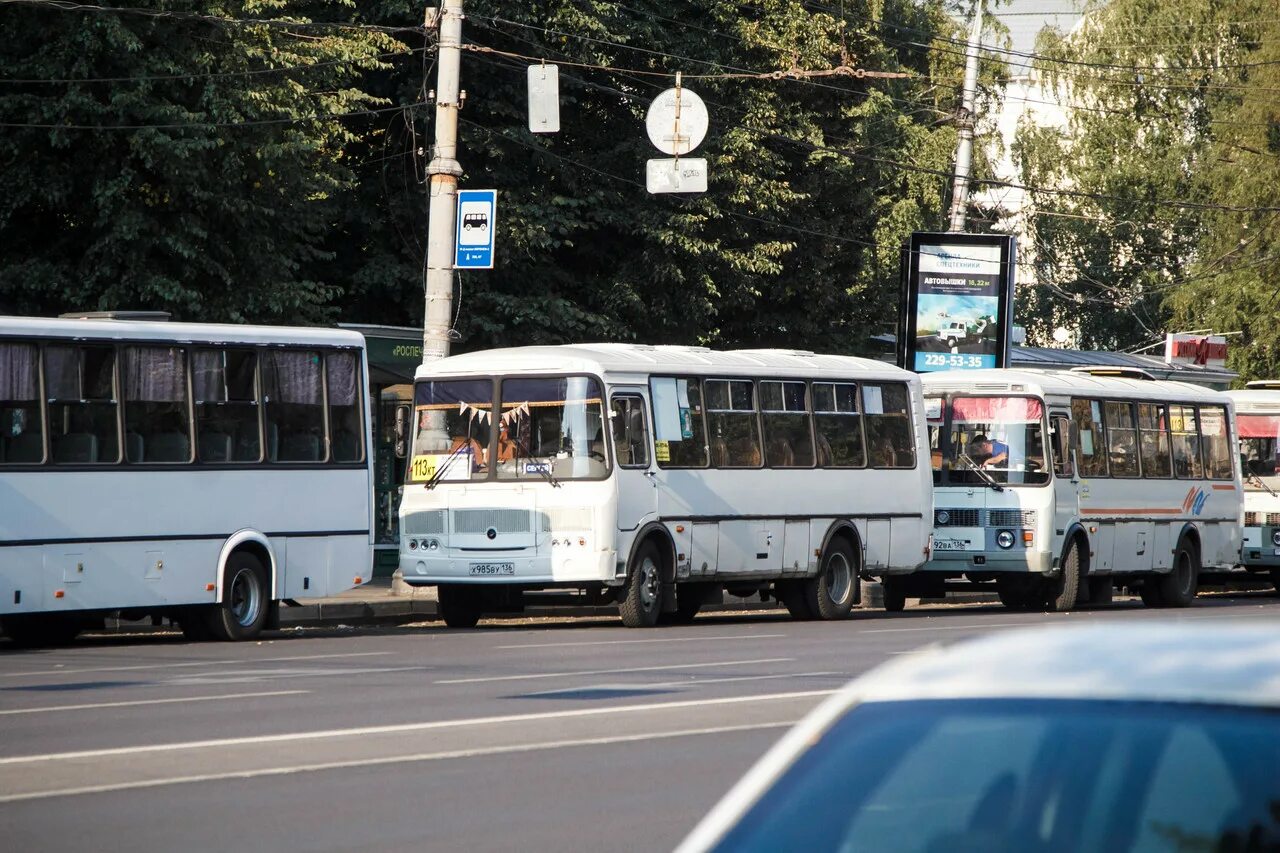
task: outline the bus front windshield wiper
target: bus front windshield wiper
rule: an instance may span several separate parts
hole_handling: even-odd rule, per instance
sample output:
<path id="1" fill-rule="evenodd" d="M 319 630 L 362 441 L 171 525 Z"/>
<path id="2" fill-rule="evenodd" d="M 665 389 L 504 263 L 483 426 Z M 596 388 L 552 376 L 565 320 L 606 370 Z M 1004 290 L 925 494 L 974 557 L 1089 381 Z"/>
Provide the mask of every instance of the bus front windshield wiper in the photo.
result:
<path id="1" fill-rule="evenodd" d="M 957 459 L 965 465 L 965 467 L 973 471 L 990 487 L 997 492 L 1002 492 L 1005 488 L 1000 484 L 985 470 L 976 463 L 967 454 L 963 453 L 958 454 Z"/>
<path id="2" fill-rule="evenodd" d="M 1251 482 L 1259 486 L 1267 492 L 1271 497 L 1278 497 L 1277 492 L 1270 487 L 1258 474 L 1252 471 L 1247 471 L 1245 478 L 1246 482 Z"/>
<path id="3" fill-rule="evenodd" d="M 527 463 L 524 469 L 524 473 L 539 473 L 545 481 L 549 483 L 555 488 L 560 488 L 561 484 L 552 471 L 554 463 L 550 458 L 544 462 L 536 460 L 531 454 L 521 449 L 521 443 L 517 441 L 517 451 L 515 461 L 518 466 L 523 458 Z"/>
<path id="4" fill-rule="evenodd" d="M 460 445 L 452 450 L 439 465 L 436 470 L 424 485 L 427 490 L 432 490 L 441 480 L 443 476 L 456 460 L 465 451 L 470 449 L 470 442 Z"/>

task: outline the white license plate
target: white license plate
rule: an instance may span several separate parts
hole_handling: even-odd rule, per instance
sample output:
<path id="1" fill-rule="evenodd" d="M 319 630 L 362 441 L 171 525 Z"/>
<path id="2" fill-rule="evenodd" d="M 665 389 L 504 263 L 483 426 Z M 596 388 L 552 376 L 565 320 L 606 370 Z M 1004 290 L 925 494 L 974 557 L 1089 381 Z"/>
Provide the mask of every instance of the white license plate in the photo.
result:
<path id="1" fill-rule="evenodd" d="M 969 544 L 966 540 L 946 539 L 934 539 L 932 548 L 936 551 L 963 551 L 968 550 Z"/>
<path id="2" fill-rule="evenodd" d="M 511 576 L 515 574 L 514 562 L 499 562 L 497 563 L 470 563 L 470 574 L 474 576 Z"/>
<path id="3" fill-rule="evenodd" d="M 1275 556 L 1280 556 L 1280 548 L 1275 548 L 1273 554 Z"/>

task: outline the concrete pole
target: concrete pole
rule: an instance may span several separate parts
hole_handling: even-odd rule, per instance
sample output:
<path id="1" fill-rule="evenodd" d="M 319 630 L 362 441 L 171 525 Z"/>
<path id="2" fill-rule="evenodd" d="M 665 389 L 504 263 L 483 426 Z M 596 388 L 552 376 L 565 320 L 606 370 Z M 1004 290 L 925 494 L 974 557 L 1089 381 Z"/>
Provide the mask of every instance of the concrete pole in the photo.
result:
<path id="1" fill-rule="evenodd" d="M 966 63 L 962 104 L 959 120 L 959 140 L 957 150 L 952 204 L 950 214 L 950 232 L 964 232 L 966 227 L 969 180 L 971 169 L 975 103 L 985 2 L 976 0 L 966 51 Z"/>
<path id="2" fill-rule="evenodd" d="M 454 265 L 457 184 L 462 169 L 457 159 L 457 130 L 460 101 L 460 65 L 463 15 L 462 0 L 443 0 L 438 17 L 438 73 L 436 89 L 435 136 L 431 160 L 427 168 L 429 179 L 429 227 L 426 265 L 423 364 L 449 355 Z"/>

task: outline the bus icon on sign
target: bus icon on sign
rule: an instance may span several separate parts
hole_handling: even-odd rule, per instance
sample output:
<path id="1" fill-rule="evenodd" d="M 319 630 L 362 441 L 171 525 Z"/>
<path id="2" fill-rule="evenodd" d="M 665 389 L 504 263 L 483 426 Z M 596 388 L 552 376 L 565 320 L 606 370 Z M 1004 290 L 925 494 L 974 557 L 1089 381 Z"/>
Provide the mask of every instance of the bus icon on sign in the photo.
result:
<path id="1" fill-rule="evenodd" d="M 483 230 L 487 230 L 488 226 L 488 217 L 486 213 L 467 213 L 463 215 L 463 231 L 469 231 L 473 229 Z"/>
<path id="2" fill-rule="evenodd" d="M 459 190 L 457 197 L 454 266 L 461 269 L 493 269 L 494 247 L 497 218 L 495 190 Z"/>

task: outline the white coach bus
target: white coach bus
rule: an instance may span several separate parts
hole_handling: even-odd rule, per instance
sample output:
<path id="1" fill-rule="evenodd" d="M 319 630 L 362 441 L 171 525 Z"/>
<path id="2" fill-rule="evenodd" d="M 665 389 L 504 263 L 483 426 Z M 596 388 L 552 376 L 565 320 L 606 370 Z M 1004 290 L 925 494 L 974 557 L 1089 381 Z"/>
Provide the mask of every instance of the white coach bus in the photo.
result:
<path id="1" fill-rule="evenodd" d="M 1234 402 L 1240 443 L 1244 496 L 1244 526 L 1240 562 L 1245 569 L 1254 573 L 1269 574 L 1271 582 L 1280 592 L 1280 472 L 1276 469 L 1280 460 L 1280 380 L 1248 382 L 1245 390 L 1227 392 Z"/>
<path id="2" fill-rule="evenodd" d="M 1095 367 L 1086 371 L 978 370 L 931 374 L 924 378 L 935 486 L 933 555 L 922 572 L 910 577 L 886 579 L 886 607 L 899 610 L 908 594 L 941 595 L 950 579 L 994 584 L 1005 606 L 1067 610 L 1082 602 L 1109 602 L 1115 585 L 1139 586 L 1147 606 L 1187 606 L 1196 595 L 1200 569 L 1229 570 L 1239 558 L 1242 489 L 1234 439 L 1232 403 L 1227 395 L 1180 382 L 1158 381 L 1139 371 Z"/>
<path id="3" fill-rule="evenodd" d="M 110 611 L 128 618 L 171 618 L 192 638 L 245 639 L 273 622 L 279 600 L 330 594 L 362 582 L 371 570 L 372 485 L 363 337 L 348 331 L 91 319 L 0 318 L 0 621 L 11 638 L 36 642 L 64 641 Z"/>
<path id="4" fill-rule="evenodd" d="M 841 619 L 859 599 L 859 576 L 912 572 L 927 556 L 931 483 L 925 457 L 919 377 L 876 361 L 791 351 L 716 352 L 694 347 L 599 344 L 498 350 L 451 357 L 419 369 L 415 392 L 415 435 L 401 508 L 400 572 L 411 585 L 437 585 L 442 616 L 450 626 L 473 626 L 484 612 L 520 610 L 527 591 L 560 589 L 562 600 L 619 603 L 624 624 L 635 627 L 692 619 L 702 605 L 719 599 L 724 591 L 778 597 L 796 618 Z"/>

